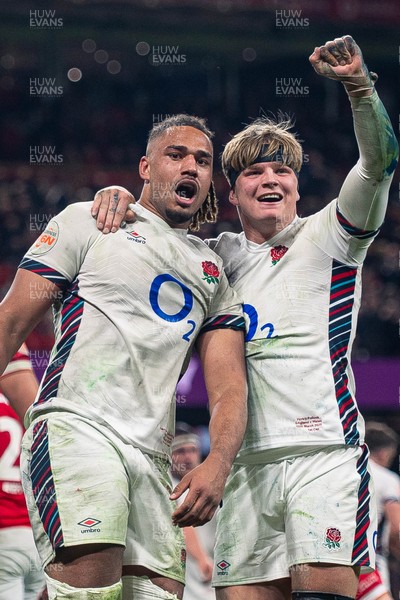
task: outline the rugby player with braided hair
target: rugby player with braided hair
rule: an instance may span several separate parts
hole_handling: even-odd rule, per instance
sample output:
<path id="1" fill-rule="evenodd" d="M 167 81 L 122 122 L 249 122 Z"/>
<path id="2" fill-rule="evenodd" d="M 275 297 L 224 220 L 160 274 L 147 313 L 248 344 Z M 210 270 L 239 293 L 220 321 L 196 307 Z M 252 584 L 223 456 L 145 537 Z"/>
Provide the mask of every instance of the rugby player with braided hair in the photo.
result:
<path id="1" fill-rule="evenodd" d="M 247 417 L 247 388 L 244 357 L 244 320 L 241 302 L 228 283 L 220 258 L 197 236 L 186 235 L 189 224 L 215 218 L 216 204 L 212 186 L 213 154 L 211 135 L 203 120 L 187 117 L 152 135 L 138 170 L 145 184 L 137 210 L 139 222 L 108 237 L 101 234 L 90 214 L 91 203 L 73 203 L 53 219 L 24 257 L 11 288 L 0 306 L 0 375 L 17 348 L 51 305 L 55 309 L 56 341 L 36 400 L 26 416 L 27 430 L 23 440 L 21 466 L 33 534 L 45 572 L 49 600 L 119 600 L 182 599 L 186 557 L 181 526 L 201 525 L 211 519 L 221 500 L 227 476 L 243 438 Z M 185 475 L 173 490 L 169 473 L 175 424 L 175 390 L 195 343 L 203 365 L 210 400 L 210 452 L 204 462 Z M 173 502 L 187 491 L 179 507 Z"/>

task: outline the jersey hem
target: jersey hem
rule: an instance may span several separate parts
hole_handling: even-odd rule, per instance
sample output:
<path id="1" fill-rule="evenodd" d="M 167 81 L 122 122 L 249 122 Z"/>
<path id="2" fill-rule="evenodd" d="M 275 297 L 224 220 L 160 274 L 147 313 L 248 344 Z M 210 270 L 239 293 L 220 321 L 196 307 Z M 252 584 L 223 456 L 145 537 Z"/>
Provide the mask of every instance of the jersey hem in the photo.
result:
<path id="1" fill-rule="evenodd" d="M 159 452 L 152 450 L 146 448 L 133 439 L 129 439 L 121 436 L 119 432 L 111 425 L 104 421 L 94 420 L 94 415 L 87 413 L 84 415 L 74 410 L 69 410 L 65 407 L 58 407 L 54 406 L 41 409 L 39 404 L 37 408 L 33 406 L 30 407 L 30 413 L 26 412 L 25 419 L 26 419 L 25 424 L 26 429 L 38 421 L 43 420 L 57 413 L 66 413 L 84 421 L 93 428 L 104 428 L 113 435 L 123 442 L 131 445 L 139 450 L 144 454 L 150 456 L 151 459 L 160 459 L 171 465 L 171 456 L 167 451 L 163 452 Z"/>
<path id="2" fill-rule="evenodd" d="M 250 450 L 245 453 L 240 453 L 234 461 L 234 464 L 241 465 L 274 463 L 279 460 L 285 460 L 306 454 L 310 454 L 326 450 L 332 448 L 352 448 L 361 446 L 364 442 L 360 440 L 360 444 L 347 444 L 341 439 L 329 440 L 325 442 L 321 442 L 317 444 L 304 442 L 296 446 L 274 446 L 266 448 Z"/>

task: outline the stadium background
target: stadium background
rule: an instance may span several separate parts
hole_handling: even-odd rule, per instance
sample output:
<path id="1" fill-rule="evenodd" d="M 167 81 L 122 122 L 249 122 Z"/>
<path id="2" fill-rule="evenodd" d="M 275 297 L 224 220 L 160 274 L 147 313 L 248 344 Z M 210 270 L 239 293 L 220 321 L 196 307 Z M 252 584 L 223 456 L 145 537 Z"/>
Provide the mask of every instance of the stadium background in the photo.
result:
<path id="1" fill-rule="evenodd" d="M 370 69 L 379 72 L 378 90 L 398 132 L 399 114 L 399 47 L 400 5 L 398 0 L 235 0 L 108 0 L 43 1 L 3 0 L 0 5 L 0 89 L 1 111 L 0 144 L 0 294 L 5 295 L 23 253 L 44 229 L 47 221 L 71 202 L 90 200 L 97 189 L 115 183 L 128 187 L 138 197 L 142 185 L 137 173 L 137 163 L 144 150 L 147 131 L 158 121 L 170 114 L 185 112 L 207 117 L 215 135 L 215 149 L 217 158 L 227 140 L 247 122 L 261 114 L 283 110 L 295 118 L 300 139 L 304 141 L 305 164 L 300 175 L 300 215 L 312 213 L 337 195 L 341 183 L 358 156 L 348 101 L 340 85 L 315 75 L 307 60 L 315 45 L 348 33 L 359 43 Z M 359 403 L 365 414 L 386 420 L 400 432 L 399 407 L 400 352 L 399 337 L 399 245 L 400 231 L 399 172 L 395 174 L 386 221 L 368 256 L 364 270 L 364 293 L 354 354 Z M 194 361 L 177 394 L 177 417 L 198 425 L 207 422 L 206 397 L 197 365 Z M 239 231 L 235 210 L 227 201 L 228 188 L 216 162 L 215 182 L 220 202 L 219 224 L 202 228 L 200 235 L 207 238 L 227 229 Z M 51 316 L 44 320 L 28 339 L 36 371 L 43 372 L 52 338 Z"/>

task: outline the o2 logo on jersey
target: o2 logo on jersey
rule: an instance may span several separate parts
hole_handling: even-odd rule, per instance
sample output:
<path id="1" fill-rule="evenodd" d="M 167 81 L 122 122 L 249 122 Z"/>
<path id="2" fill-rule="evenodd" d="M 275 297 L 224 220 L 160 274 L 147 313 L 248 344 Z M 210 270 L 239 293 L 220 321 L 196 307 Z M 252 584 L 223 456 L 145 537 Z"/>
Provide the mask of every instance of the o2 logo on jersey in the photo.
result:
<path id="1" fill-rule="evenodd" d="M 259 322 L 259 318 L 258 313 L 256 309 L 253 305 L 249 304 L 243 304 L 243 311 L 248 318 L 248 330 L 245 338 L 245 342 L 251 341 L 253 339 L 258 327 Z M 272 334 L 275 330 L 274 326 L 271 322 L 267 322 L 260 327 L 260 331 L 265 331 L 266 334 L 265 337 L 267 339 L 273 338 L 278 336 Z"/>
<path id="2" fill-rule="evenodd" d="M 184 284 L 170 274 L 161 274 L 156 277 L 151 284 L 149 296 L 150 305 L 155 313 L 164 320 L 170 322 L 177 322 L 181 321 L 187 317 L 193 308 L 193 295 L 190 289 Z M 170 314 L 165 312 L 160 306 L 159 301 L 159 295 L 161 287 L 165 282 L 172 282 L 178 285 L 182 289 L 184 303 L 181 309 L 175 313 Z M 181 337 L 186 341 L 190 342 L 190 336 L 193 332 L 195 330 L 196 324 L 193 320 L 188 320 L 189 330 Z"/>

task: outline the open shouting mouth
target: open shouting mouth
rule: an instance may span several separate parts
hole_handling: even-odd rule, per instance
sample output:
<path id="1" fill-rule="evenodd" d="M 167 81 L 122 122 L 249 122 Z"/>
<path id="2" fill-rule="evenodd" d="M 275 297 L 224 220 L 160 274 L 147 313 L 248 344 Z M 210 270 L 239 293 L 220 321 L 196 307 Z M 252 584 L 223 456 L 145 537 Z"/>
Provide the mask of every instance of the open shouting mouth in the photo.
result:
<path id="1" fill-rule="evenodd" d="M 178 203 L 183 206 L 189 206 L 194 200 L 197 194 L 198 190 L 198 186 L 196 181 L 189 179 L 182 180 L 176 185 L 175 192 L 178 199 Z"/>

